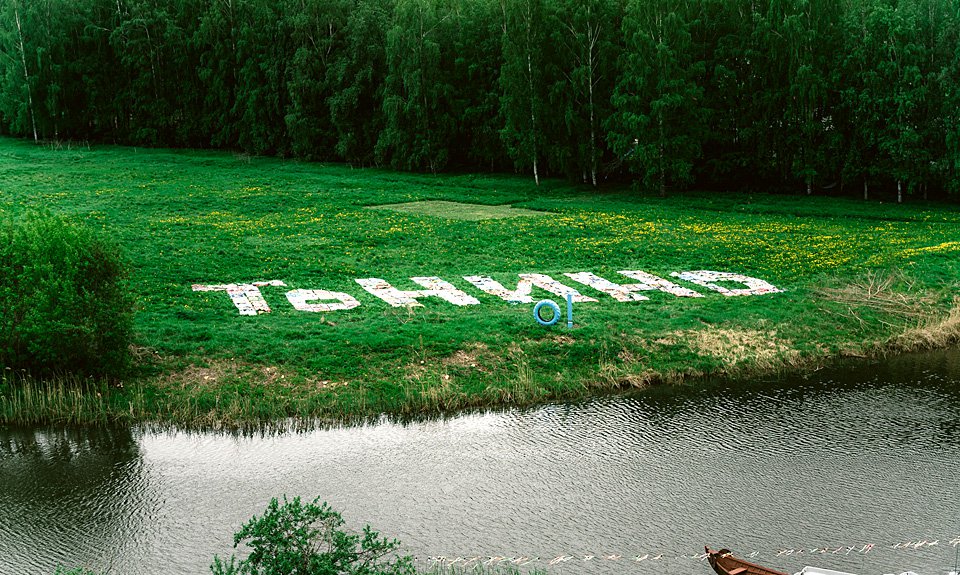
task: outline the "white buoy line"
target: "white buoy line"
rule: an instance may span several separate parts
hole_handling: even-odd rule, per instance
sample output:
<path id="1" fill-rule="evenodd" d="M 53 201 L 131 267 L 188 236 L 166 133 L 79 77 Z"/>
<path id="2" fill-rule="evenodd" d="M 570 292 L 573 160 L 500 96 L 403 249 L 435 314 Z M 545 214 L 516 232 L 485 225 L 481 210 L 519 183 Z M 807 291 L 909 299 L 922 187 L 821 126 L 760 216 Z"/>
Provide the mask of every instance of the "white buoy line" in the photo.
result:
<path id="1" fill-rule="evenodd" d="M 458 567 L 483 566 L 554 566 L 570 563 L 605 562 L 631 562 L 635 563 L 683 560 L 694 561 L 704 561 L 708 555 L 702 552 L 686 554 L 680 553 L 666 553 L 661 551 L 632 554 L 560 554 L 555 556 L 497 555 L 439 555 L 427 557 L 426 562 L 432 566 Z M 948 547 L 957 548 L 960 544 L 960 535 L 951 539 L 942 538 L 934 539 L 919 539 L 882 545 L 872 543 L 849 545 L 825 546 L 809 546 L 779 549 L 774 552 L 755 551 L 741 555 L 752 559 L 764 556 L 772 556 L 779 557 L 805 555 L 865 555 L 872 552 L 893 551 L 898 552 L 928 550 L 935 547 Z"/>

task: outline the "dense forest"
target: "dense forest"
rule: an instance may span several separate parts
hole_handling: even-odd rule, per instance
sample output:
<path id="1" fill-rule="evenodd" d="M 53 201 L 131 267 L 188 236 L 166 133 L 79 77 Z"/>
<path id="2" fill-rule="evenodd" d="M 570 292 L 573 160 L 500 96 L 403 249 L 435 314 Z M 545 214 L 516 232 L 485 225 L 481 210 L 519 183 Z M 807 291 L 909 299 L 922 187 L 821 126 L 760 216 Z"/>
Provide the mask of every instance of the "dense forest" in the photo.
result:
<path id="1" fill-rule="evenodd" d="M 921 196 L 960 193 L 960 0 L 0 0 L 0 132 L 47 141 L 85 140 L 149 146 L 208 147 L 418 171 L 467 170 L 515 170 L 536 177 L 561 176 L 595 185 L 606 179 L 632 179 L 642 188 L 662 192 L 692 186 L 721 189 L 778 189 L 867 195 L 875 190 Z"/>

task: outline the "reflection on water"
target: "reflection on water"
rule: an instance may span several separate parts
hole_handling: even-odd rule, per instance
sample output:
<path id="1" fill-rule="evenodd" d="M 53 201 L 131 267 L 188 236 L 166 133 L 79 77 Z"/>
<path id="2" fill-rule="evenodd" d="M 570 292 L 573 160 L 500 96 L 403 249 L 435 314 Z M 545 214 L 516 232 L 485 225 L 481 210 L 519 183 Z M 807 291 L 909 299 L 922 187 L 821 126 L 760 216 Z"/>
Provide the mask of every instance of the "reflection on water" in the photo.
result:
<path id="1" fill-rule="evenodd" d="M 355 427 L 253 437 L 179 432 L 0 431 L 0 573 L 51 573 L 56 562 L 116 573 L 204 573 L 214 554 L 229 555 L 233 532 L 276 495 L 323 497 L 356 526 L 366 522 L 403 542 L 407 551 L 421 558 L 528 557 L 528 566 L 561 573 L 710 574 L 708 564 L 692 557 L 706 544 L 757 554 L 756 561 L 794 572 L 807 563 L 865 574 L 913 572 L 942 575 L 954 568 L 954 540 L 960 533 L 960 352 L 950 351 L 861 365 L 854 369 L 819 372 L 808 378 L 657 390 L 640 395 L 403 423 L 386 421 Z"/>
<path id="2" fill-rule="evenodd" d="M 139 448 L 130 431 L 125 429 L 95 430 L 38 429 L 0 431 L 0 573 L 52 573 L 55 564 L 90 563 L 107 570 L 135 546 L 143 535 L 150 532 L 150 502 L 143 500 L 149 491 L 143 481 Z"/>

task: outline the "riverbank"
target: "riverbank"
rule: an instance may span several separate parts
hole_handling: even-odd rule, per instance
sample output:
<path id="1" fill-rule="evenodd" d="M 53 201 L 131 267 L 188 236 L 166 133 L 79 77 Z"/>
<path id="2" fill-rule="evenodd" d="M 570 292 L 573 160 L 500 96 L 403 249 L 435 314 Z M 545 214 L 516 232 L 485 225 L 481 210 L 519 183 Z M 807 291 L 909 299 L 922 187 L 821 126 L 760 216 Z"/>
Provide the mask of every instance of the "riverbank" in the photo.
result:
<path id="1" fill-rule="evenodd" d="M 236 156 L 224 153 L 108 148 L 51 150 L 12 140 L 0 140 L 0 208 L 7 217 L 37 206 L 71 215 L 115 237 L 131 259 L 130 287 L 137 299 L 135 373 L 118 385 L 84 381 L 25 382 L 6 372 L 0 395 L 0 423 L 150 421 L 203 426 L 232 426 L 291 418 L 343 420 L 384 412 L 404 414 L 575 398 L 620 389 L 692 381 L 705 376 L 739 377 L 811 369 L 842 356 L 869 356 L 947 345 L 958 341 L 960 313 L 956 299 L 960 266 L 960 212 L 955 205 L 870 203 L 822 197 L 695 193 L 659 199 L 616 188 L 597 191 L 552 180 L 538 187 L 525 178 L 491 175 L 429 176 Z M 550 298 L 566 307 L 560 294 L 570 287 L 584 297 L 573 304 L 574 326 L 541 327 L 532 318 L 533 301 Z M 421 307 L 393 306 L 414 297 Z M 711 276 L 701 270 L 737 274 Z"/>
<path id="2" fill-rule="evenodd" d="M 503 556 L 552 573 L 664 575 L 705 575 L 710 568 L 697 557 L 705 542 L 718 541 L 745 554 L 755 554 L 757 562 L 792 574 L 806 564 L 853 573 L 947 574 L 955 559 L 951 541 L 960 531 L 954 504 L 960 494 L 954 471 L 960 466 L 960 435 L 956 416 L 960 398 L 960 348 L 874 360 L 848 362 L 799 377 L 708 383 L 689 388 L 661 386 L 650 391 L 516 409 L 474 411 L 443 417 L 379 418 L 364 425 L 321 426 L 295 433 L 182 430 L 143 425 L 102 427 L 52 426 L 0 429 L 0 459 L 6 476 L 0 501 L 0 573 L 52 573 L 54 564 L 82 565 L 99 573 L 204 573 L 214 555 L 246 554 L 232 547 L 233 533 L 276 496 L 321 497 L 341 509 L 353 529 L 369 523 L 385 535 L 399 539 L 425 570 L 443 560 L 461 567 Z M 725 521 L 730 509 L 742 510 L 742 521 Z M 784 549 L 802 549 L 806 552 L 785 557 Z M 217 496 L 230 485 L 229 503 Z"/>

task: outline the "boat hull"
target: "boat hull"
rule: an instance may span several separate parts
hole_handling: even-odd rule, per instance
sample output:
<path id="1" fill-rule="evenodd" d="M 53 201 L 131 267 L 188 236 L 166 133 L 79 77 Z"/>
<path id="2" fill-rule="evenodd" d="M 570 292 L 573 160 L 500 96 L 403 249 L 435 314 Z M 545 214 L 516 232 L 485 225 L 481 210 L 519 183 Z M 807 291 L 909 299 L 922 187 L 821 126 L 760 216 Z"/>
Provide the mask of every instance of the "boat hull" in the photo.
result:
<path id="1" fill-rule="evenodd" d="M 752 563 L 736 557 L 727 549 L 722 549 L 718 551 L 711 550 L 709 547 L 705 547 L 708 561 L 715 572 L 719 575 L 789 575 L 789 574 Z"/>

